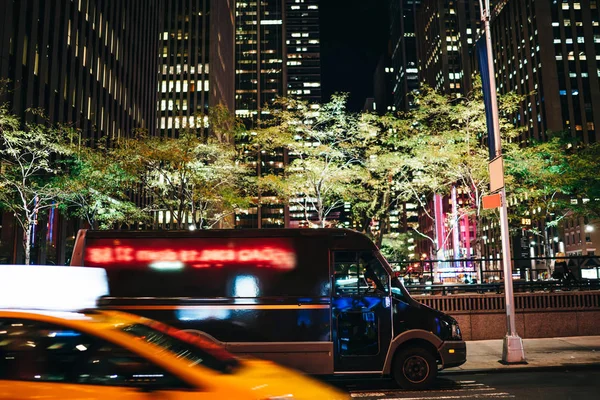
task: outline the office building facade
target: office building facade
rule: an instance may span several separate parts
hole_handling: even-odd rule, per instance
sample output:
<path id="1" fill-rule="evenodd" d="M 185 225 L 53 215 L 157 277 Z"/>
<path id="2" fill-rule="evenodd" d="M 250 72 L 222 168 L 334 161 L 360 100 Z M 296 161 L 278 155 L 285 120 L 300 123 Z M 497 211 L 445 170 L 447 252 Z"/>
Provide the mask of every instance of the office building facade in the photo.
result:
<path id="1" fill-rule="evenodd" d="M 470 52 L 479 34 L 480 20 L 479 1 L 475 0 L 460 1 L 456 0 L 422 0 L 417 12 L 416 27 L 418 38 L 419 75 L 422 83 L 425 83 L 436 90 L 444 93 L 461 95 L 469 91 L 471 87 L 471 76 L 473 71 Z"/>
<path id="2" fill-rule="evenodd" d="M 235 42 L 236 74 L 235 93 L 236 114 L 242 118 L 249 119 L 258 119 L 265 104 L 269 104 L 278 96 L 288 96 L 317 103 L 321 101 L 319 12 L 319 0 L 265 0 L 261 1 L 237 0 L 236 5 L 236 37 Z"/>
<path id="3" fill-rule="evenodd" d="M 526 97 L 513 119 L 515 124 L 526 128 L 524 139 L 546 140 L 548 133 L 565 131 L 585 144 L 597 142 L 600 138 L 600 134 L 596 126 L 600 110 L 600 27 L 600 11 L 598 2 L 594 0 L 568 1 L 536 0 L 510 0 L 503 3 L 492 23 L 492 37 L 494 49 L 497 85 L 500 93 L 513 91 Z M 597 222 L 584 217 L 568 215 L 563 221 L 559 230 L 551 229 L 547 237 L 542 238 L 530 235 L 525 230 L 523 236 L 524 247 L 530 249 L 532 256 L 552 256 L 560 250 L 568 255 L 596 255 L 600 241 L 596 230 Z M 538 229 L 544 229 L 545 215 L 533 211 L 522 219 L 536 225 Z M 585 201 L 585 199 L 572 199 L 572 201 Z"/>
<path id="4" fill-rule="evenodd" d="M 162 11 L 161 0 L 135 0 L 114 2 L 109 0 L 1 0 L 0 5 L 0 77 L 9 80 L 8 92 L 0 101 L 10 103 L 11 111 L 27 120 L 34 118 L 24 111 L 30 108 L 43 109 L 51 122 L 71 125 L 81 132 L 82 138 L 92 146 L 97 139 L 108 137 L 109 141 L 128 136 L 136 127 L 154 132 L 156 120 L 157 51 L 160 15 Z M 19 262 L 21 246 L 14 245 L 18 233 L 11 215 L 4 213 L 2 217 L 1 240 L 1 253 L 6 256 L 3 260 L 9 262 Z M 52 230 L 57 237 L 48 238 L 60 249 L 54 262 L 63 263 L 67 232 L 64 219 L 57 217 L 51 221 L 61 225 Z"/>
<path id="5" fill-rule="evenodd" d="M 245 121 L 248 127 L 254 126 L 258 120 L 268 118 L 265 106 L 270 104 L 278 97 L 291 97 L 307 101 L 317 107 L 321 99 L 319 5 L 319 0 L 265 0 L 261 1 L 237 0 L 236 5 L 235 64 L 236 62 L 235 93 L 236 116 Z M 272 193 L 261 193 L 255 200 L 255 205 L 236 215 L 236 226 L 242 227 L 268 228 L 302 226 L 305 213 L 297 207 L 285 205 Z M 246 161 L 255 167 L 258 176 L 282 173 L 289 161 L 289 156 L 283 148 L 269 152 L 263 151 L 255 152 L 250 148 L 245 148 Z"/>
<path id="6" fill-rule="evenodd" d="M 187 128 L 197 129 L 201 132 L 208 128 L 207 120 L 210 107 L 219 104 L 234 112 L 234 0 L 175 0 L 165 2 L 165 11 L 161 18 L 161 31 L 159 37 L 158 100 L 158 134 L 167 137 L 176 137 L 180 129 Z"/>
<path id="7" fill-rule="evenodd" d="M 459 97 L 468 93 L 471 89 L 475 43 L 480 34 L 480 13 L 478 0 L 459 1 L 455 0 L 422 0 L 415 7 L 415 28 L 419 81 L 444 94 Z M 476 256 L 473 244 L 476 234 L 476 225 L 473 218 L 463 218 L 449 231 L 445 221 L 452 220 L 461 204 L 468 201 L 468 196 L 459 186 L 452 188 L 450 196 L 434 195 L 427 205 L 428 212 L 419 214 L 419 229 L 436 242 L 434 247 L 430 241 L 420 240 L 417 247 L 417 253 L 428 259 L 447 260 L 468 258 Z M 462 281 L 465 276 L 473 276 L 476 272 L 473 264 L 439 262 L 434 264 L 433 277 L 435 281 Z M 407 105 L 410 109 L 410 97 Z"/>
<path id="8" fill-rule="evenodd" d="M 421 3 L 421 0 L 390 0 L 390 25 L 391 63 L 389 72 L 392 76 L 392 101 L 390 105 L 391 111 L 398 110 L 408 110 L 414 107 L 413 100 L 411 93 L 419 88 L 419 62 L 416 30 L 417 14 L 417 10 Z"/>
<path id="9" fill-rule="evenodd" d="M 155 106 L 156 61 L 158 22 L 160 0 L 119 2 L 117 6 L 108 0 L 63 0 L 54 2 L 17 0 L 3 0 L 0 33 L 0 76 L 10 79 L 8 100 L 17 115 L 22 115 L 27 108 L 42 108 L 52 122 L 70 123 L 83 132 L 84 137 L 92 140 L 107 136 L 114 138 L 126 135 L 135 128 L 154 130 L 156 117 Z"/>

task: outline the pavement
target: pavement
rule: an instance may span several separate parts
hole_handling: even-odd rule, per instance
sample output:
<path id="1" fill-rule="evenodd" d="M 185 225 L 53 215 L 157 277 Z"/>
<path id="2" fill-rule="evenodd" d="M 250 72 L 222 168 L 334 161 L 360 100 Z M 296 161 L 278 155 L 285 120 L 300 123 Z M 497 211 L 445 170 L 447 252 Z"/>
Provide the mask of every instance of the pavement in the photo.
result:
<path id="1" fill-rule="evenodd" d="M 503 339 L 495 340 L 467 341 L 467 362 L 461 366 L 441 371 L 440 375 L 464 373 L 493 372 L 511 372 L 523 370 L 577 369 L 590 368 L 600 368 L 600 336 L 582 336 L 578 337 L 566 337 L 531 339 L 522 339 L 525 356 L 525 363 L 505 365 L 501 362 L 503 345 Z"/>

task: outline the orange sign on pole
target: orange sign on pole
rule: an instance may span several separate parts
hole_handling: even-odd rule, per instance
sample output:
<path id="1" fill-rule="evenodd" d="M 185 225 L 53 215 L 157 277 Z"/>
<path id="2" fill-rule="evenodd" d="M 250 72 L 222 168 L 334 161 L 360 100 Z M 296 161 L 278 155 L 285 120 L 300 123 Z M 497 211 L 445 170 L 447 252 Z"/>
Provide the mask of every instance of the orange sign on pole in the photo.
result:
<path id="1" fill-rule="evenodd" d="M 499 156 L 490 161 L 488 165 L 490 177 L 490 191 L 493 192 L 500 190 L 504 187 L 504 174 L 503 157 Z"/>
<path id="2" fill-rule="evenodd" d="M 482 197 L 483 208 L 485 209 L 489 209 L 498 208 L 501 206 L 501 202 L 502 198 L 500 193 L 490 195 Z"/>

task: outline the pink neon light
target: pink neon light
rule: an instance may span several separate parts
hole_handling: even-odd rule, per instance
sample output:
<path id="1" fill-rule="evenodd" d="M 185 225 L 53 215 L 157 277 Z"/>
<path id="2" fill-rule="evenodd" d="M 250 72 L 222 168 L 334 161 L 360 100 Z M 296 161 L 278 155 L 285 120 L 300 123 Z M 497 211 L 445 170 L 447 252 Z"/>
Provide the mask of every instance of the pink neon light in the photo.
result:
<path id="1" fill-rule="evenodd" d="M 242 243 L 238 247 L 230 244 L 212 243 L 205 244 L 199 241 L 195 246 L 194 240 L 178 242 L 171 240 L 110 240 L 102 239 L 87 244 L 85 252 L 85 265 L 104 267 L 110 266 L 121 267 L 145 267 L 155 262 L 170 261 L 179 261 L 194 268 L 222 267 L 228 265 L 253 265 L 257 267 L 290 270 L 296 267 L 296 255 L 294 251 L 279 243 L 258 245 L 253 243 Z M 138 245 L 140 241 L 144 246 Z"/>

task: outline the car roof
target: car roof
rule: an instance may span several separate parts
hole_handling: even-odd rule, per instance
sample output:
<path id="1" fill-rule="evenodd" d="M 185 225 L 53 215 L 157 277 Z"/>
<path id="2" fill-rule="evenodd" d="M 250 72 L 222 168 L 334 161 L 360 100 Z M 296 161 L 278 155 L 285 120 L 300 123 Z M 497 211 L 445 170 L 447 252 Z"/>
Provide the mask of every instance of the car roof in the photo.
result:
<path id="1" fill-rule="evenodd" d="M 69 325 L 74 327 L 85 326 L 89 328 L 102 330 L 103 329 L 111 329 L 119 325 L 143 322 L 144 318 L 133 315 L 115 311 L 93 310 L 83 310 L 79 312 L 54 311 L 42 310 L 1 309 L 0 309 L 0 318 L 16 318 L 31 319 L 50 323 L 63 324 Z"/>

